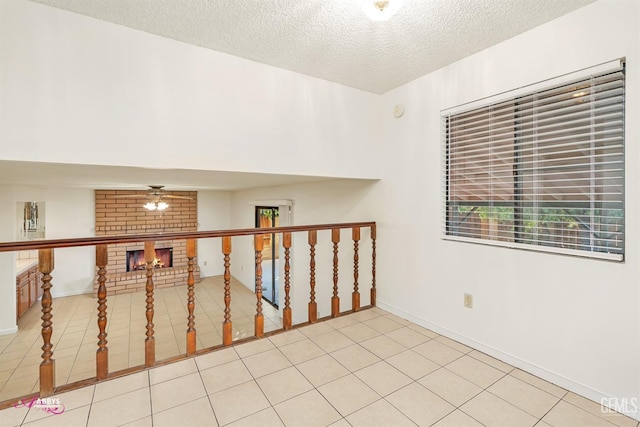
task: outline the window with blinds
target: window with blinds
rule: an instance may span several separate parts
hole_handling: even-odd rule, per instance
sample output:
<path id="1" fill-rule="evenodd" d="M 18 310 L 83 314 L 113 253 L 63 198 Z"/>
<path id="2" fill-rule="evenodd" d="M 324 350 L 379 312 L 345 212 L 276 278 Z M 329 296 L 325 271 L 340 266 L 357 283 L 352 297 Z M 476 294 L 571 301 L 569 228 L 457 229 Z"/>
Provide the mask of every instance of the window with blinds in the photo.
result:
<path id="1" fill-rule="evenodd" d="M 481 107 L 443 115 L 444 233 L 445 238 L 623 261 L 624 252 L 624 116 L 625 86 L 624 65 L 620 61 L 620 66 L 542 89 L 524 92 Z"/>

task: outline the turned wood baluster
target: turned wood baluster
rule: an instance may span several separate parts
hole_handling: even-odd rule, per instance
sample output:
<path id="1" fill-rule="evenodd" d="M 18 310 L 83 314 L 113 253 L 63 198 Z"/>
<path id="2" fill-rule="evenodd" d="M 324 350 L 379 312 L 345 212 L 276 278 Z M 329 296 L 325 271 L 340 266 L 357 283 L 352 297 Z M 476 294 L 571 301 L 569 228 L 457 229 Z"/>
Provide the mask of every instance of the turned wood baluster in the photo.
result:
<path id="1" fill-rule="evenodd" d="M 376 226 L 375 224 L 371 226 L 372 251 L 372 278 L 371 299 L 371 305 L 374 306 L 376 305 Z"/>
<path id="2" fill-rule="evenodd" d="M 40 348 L 43 350 L 42 357 L 43 360 L 40 365 L 40 396 L 45 397 L 53 394 L 55 383 L 55 362 L 52 358 L 53 353 L 51 341 L 52 331 L 52 310 L 51 281 L 52 277 L 50 274 L 54 268 L 54 256 L 53 249 L 40 249 L 38 253 L 39 265 L 39 271 L 43 274 L 42 279 L 42 287 L 43 293 L 41 302 L 42 308 L 42 328 L 43 346 Z"/>
<path id="3" fill-rule="evenodd" d="M 106 269 L 108 262 L 107 244 L 96 245 L 96 266 L 98 269 L 98 288 L 97 292 L 98 302 L 98 318 L 97 322 L 99 330 L 98 339 L 98 349 L 96 353 L 96 376 L 98 380 L 106 379 L 108 374 L 108 353 L 106 328 L 107 324 L 107 316 L 106 312 L 107 308 Z"/>
<path id="4" fill-rule="evenodd" d="M 360 295 L 358 289 L 358 263 L 359 259 L 358 254 L 358 243 L 360 239 L 360 228 L 355 226 L 352 230 L 352 238 L 354 242 L 354 291 L 352 295 L 352 311 L 359 311 L 360 307 Z"/>
<path id="5" fill-rule="evenodd" d="M 232 332 L 232 328 L 230 304 L 231 300 L 230 285 L 231 274 L 230 273 L 230 254 L 232 250 L 231 241 L 231 237 L 222 237 L 222 251 L 224 255 L 224 301 L 225 303 L 223 327 L 223 345 L 227 346 L 232 344 L 233 335 Z"/>
<path id="6" fill-rule="evenodd" d="M 285 303 L 283 311 L 283 327 L 286 331 L 292 328 L 292 313 L 290 305 L 290 259 L 291 237 L 291 233 L 286 231 L 283 235 L 283 243 L 285 259 L 284 270 L 285 283 L 284 287 L 285 295 L 284 301 Z"/>
<path id="7" fill-rule="evenodd" d="M 146 241 L 144 247 L 144 254 L 146 265 L 146 275 L 147 279 L 145 288 L 146 292 L 146 315 L 147 323 L 146 327 L 145 352 L 145 366 L 149 367 L 154 365 L 155 361 L 155 343 L 153 317 L 154 317 L 154 290 L 153 277 L 153 264 L 155 257 L 155 243 L 152 241 Z"/>
<path id="8" fill-rule="evenodd" d="M 254 235 L 255 259 L 255 290 L 257 301 L 257 309 L 255 317 L 255 337 L 262 337 L 264 334 L 264 320 L 262 308 L 262 252 L 264 244 L 264 235 Z"/>
<path id="9" fill-rule="evenodd" d="M 338 260 L 339 262 L 338 253 L 338 244 L 340 241 L 340 229 L 332 229 L 333 257 L 333 295 L 331 301 L 332 310 L 330 315 L 335 318 L 340 315 L 340 299 L 338 295 Z"/>
<path id="10" fill-rule="evenodd" d="M 317 230 L 310 230 L 308 233 L 308 242 L 310 246 L 310 301 L 308 305 L 308 319 L 310 323 L 315 323 L 317 320 L 317 304 L 315 298 L 315 287 L 316 283 L 315 276 L 315 246 L 317 243 Z"/>
<path id="11" fill-rule="evenodd" d="M 186 249 L 188 273 L 187 280 L 187 291 L 188 300 L 187 304 L 188 314 L 187 345 L 187 355 L 193 355 L 196 351 L 196 335 L 194 311 L 195 307 L 194 294 L 194 260 L 196 253 L 196 241 L 193 239 L 186 239 Z"/>

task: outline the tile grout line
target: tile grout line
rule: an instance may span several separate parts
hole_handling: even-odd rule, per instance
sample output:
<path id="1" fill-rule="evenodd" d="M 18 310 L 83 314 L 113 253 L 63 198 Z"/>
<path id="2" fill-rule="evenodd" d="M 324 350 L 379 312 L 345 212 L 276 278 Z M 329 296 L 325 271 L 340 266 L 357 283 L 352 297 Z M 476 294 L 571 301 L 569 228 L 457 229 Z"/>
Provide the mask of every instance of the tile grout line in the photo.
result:
<path id="1" fill-rule="evenodd" d="M 213 407 L 213 404 L 211 400 L 211 395 L 209 394 L 203 379 L 202 376 L 202 372 L 199 365 L 198 364 L 195 357 L 194 356 L 193 360 L 199 375 L 199 377 L 202 383 L 202 385 L 205 391 L 206 397 L 212 412 L 217 425 L 220 426 L 220 423 Z M 236 356 L 238 356 L 236 351 Z M 235 353 L 235 349 L 233 349 L 234 351 Z M 153 416 L 152 419 L 153 421 Z"/>
<path id="2" fill-rule="evenodd" d="M 563 398 L 560 398 L 543 416 L 539 418 L 539 419 L 534 426 L 534 427 L 540 423 L 543 422 L 544 417 L 550 413 L 562 400 L 563 402 Z"/>
<path id="3" fill-rule="evenodd" d="M 91 402 L 89 404 L 89 410 L 87 414 L 86 425 L 86 427 L 88 427 L 91 415 L 91 413 L 93 409 L 93 405 L 95 397 L 96 389 L 95 385 L 94 384 L 93 391 L 91 398 Z"/>
<path id="4" fill-rule="evenodd" d="M 573 406 L 575 408 L 588 414 L 596 417 L 612 425 L 613 426 L 618 426 L 619 424 L 612 422 L 608 420 L 602 416 L 599 416 L 573 403 L 566 400 L 564 399 L 569 395 L 570 391 L 567 391 L 567 392 L 560 401 L 564 402 L 569 405 Z M 616 412 L 614 413 L 616 414 L 625 417 L 629 417 L 623 414 Z M 577 395 L 581 398 L 582 396 Z"/>
<path id="5" fill-rule="evenodd" d="M 153 402 L 151 386 L 152 386 L 151 381 L 151 377 L 150 370 L 146 370 L 147 376 L 147 387 L 149 399 L 150 409 L 150 415 L 151 423 L 152 427 L 154 422 Z"/>

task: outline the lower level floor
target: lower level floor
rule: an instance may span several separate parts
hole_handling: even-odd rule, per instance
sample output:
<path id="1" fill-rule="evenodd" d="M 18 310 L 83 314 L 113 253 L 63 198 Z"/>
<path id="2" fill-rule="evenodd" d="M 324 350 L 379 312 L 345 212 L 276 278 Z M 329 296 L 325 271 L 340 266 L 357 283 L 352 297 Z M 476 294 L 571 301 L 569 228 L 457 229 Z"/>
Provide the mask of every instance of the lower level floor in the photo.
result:
<path id="1" fill-rule="evenodd" d="M 95 376 L 98 327 L 97 322 L 97 300 L 90 293 L 52 299 L 53 327 L 52 339 L 56 386 L 64 385 Z M 18 396 L 39 392 L 39 365 L 42 360 L 41 308 L 39 303 L 32 306 L 18 321 L 18 330 L 16 334 L 0 336 L 0 402 Z M 146 337 L 145 292 L 109 295 L 107 301 L 107 336 L 109 351 L 109 372 L 115 372 L 144 364 L 144 341 Z M 156 289 L 154 293 L 154 327 L 156 342 L 156 360 L 160 361 L 186 353 L 187 305 L 187 286 L 183 286 Z M 197 331 L 196 346 L 198 350 L 222 345 L 222 325 L 224 318 L 224 282 L 222 277 L 209 277 L 196 284 L 195 301 L 195 323 Z M 233 278 L 231 283 L 233 334 L 234 341 L 253 336 L 256 305 L 256 295 Z M 283 327 L 278 310 L 265 302 L 263 308 L 265 331 L 271 331 Z"/>

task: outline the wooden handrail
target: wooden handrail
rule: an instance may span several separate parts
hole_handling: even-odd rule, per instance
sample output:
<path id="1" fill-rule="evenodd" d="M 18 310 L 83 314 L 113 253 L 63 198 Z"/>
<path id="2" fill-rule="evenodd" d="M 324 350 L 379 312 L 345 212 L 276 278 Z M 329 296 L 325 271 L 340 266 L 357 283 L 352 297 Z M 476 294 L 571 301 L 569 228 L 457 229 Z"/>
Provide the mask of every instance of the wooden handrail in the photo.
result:
<path id="1" fill-rule="evenodd" d="M 248 228 L 250 229 L 238 229 L 203 231 L 163 233 L 109 236 L 103 236 L 79 238 L 34 240 L 28 241 L 0 242 L 0 252 L 73 247 L 90 246 L 104 244 L 134 243 L 150 241 L 163 240 L 198 239 L 206 238 L 229 237 L 264 234 L 264 229 Z M 304 231 L 340 229 L 359 227 L 364 228 L 375 226 L 375 221 L 365 222 L 330 224 L 290 226 L 269 228 L 269 233 L 296 232 Z"/>
<path id="2" fill-rule="evenodd" d="M 42 275 L 42 362 L 40 366 L 40 387 L 39 396 L 43 397 L 86 384 L 158 365 L 156 357 L 155 316 L 155 245 L 158 240 L 185 240 L 185 252 L 187 260 L 187 291 L 186 350 L 181 357 L 190 357 L 216 348 L 234 344 L 233 325 L 231 321 L 231 259 L 232 237 L 253 236 L 256 309 L 254 319 L 254 336 L 245 339 L 260 338 L 278 331 L 265 331 L 265 319 L 262 302 L 262 254 L 264 247 L 265 229 L 253 228 L 207 231 L 199 231 L 42 240 L 0 243 L 0 252 L 27 250 L 38 250 L 38 267 Z M 284 305 L 282 313 L 282 331 L 293 327 L 290 292 L 292 283 L 291 262 L 292 234 L 298 232 L 307 233 L 307 242 L 310 248 L 309 261 L 309 287 L 308 324 L 375 306 L 376 290 L 376 222 L 356 222 L 349 223 L 290 226 L 269 228 L 269 234 L 281 233 L 284 252 Z M 54 248 L 95 246 L 96 256 L 95 260 L 97 288 L 97 325 L 96 376 L 60 387 L 55 386 L 55 364 L 52 338 L 53 326 L 51 287 L 54 264 Z M 144 254 L 146 282 L 144 287 L 145 295 L 146 338 L 144 342 L 144 364 L 113 373 L 109 369 L 107 279 L 109 267 L 108 245 L 134 243 L 144 242 Z M 196 345 L 195 282 L 194 276 L 197 239 L 221 238 L 224 267 L 224 320 L 222 324 L 222 343 L 198 350 Z M 330 316 L 319 319 L 316 286 L 321 290 L 324 283 L 316 283 L 316 246 L 318 242 L 318 230 L 328 230 L 333 248 L 333 259 L 331 265 L 333 273 L 332 288 L 323 288 L 332 291 Z M 340 299 L 338 291 L 338 249 L 341 228 L 350 230 L 353 243 L 353 277 L 352 310 L 340 313 Z M 359 285 L 359 242 L 361 238 L 361 229 L 371 229 L 371 298 L 368 307 L 361 307 Z M 0 407 L 6 406 L 7 402 L 0 402 Z"/>

